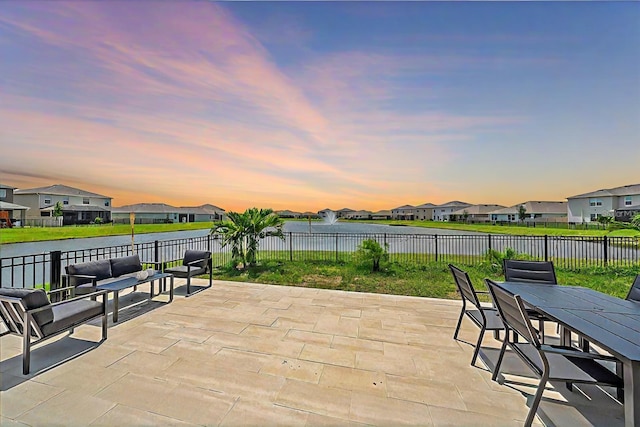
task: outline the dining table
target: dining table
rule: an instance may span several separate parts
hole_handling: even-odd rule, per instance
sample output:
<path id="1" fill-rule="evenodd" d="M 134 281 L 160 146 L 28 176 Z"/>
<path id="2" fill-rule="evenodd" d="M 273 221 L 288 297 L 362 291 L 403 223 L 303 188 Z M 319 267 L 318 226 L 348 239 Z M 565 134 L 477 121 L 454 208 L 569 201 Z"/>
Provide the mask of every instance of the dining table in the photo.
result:
<path id="1" fill-rule="evenodd" d="M 497 282 L 498 287 L 513 295 L 519 295 L 527 306 L 532 308 L 560 325 L 561 329 L 561 345 L 570 345 L 570 334 L 575 333 L 614 356 L 621 362 L 622 370 L 621 374 L 624 382 L 624 410 L 626 427 L 640 426 L 640 303 L 611 296 L 586 287 L 514 282 Z"/>

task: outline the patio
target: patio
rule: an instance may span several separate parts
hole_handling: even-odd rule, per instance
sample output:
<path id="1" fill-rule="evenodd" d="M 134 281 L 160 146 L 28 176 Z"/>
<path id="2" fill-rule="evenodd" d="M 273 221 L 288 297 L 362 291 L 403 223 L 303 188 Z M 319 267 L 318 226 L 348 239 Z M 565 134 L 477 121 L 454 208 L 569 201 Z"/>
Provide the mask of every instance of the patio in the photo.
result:
<path id="1" fill-rule="evenodd" d="M 11 336 L 0 337 L 0 425 L 417 425 L 438 426 L 457 425 L 520 426 L 527 415 L 527 397 L 534 393 L 536 380 L 507 375 L 507 386 L 492 382 L 489 370 L 469 365 L 473 346 L 451 339 L 461 305 L 457 301 L 218 281 L 212 288 L 188 298 L 178 297 L 169 305 L 153 302 L 136 305 L 121 312 L 120 322 L 109 327 L 109 338 L 99 346 L 100 328 L 90 325 L 79 327 L 71 339 L 68 334 L 33 349 L 31 376 L 21 376 L 21 339 Z M 588 396 L 555 385 L 547 390 L 539 411 L 544 425 L 624 425 L 623 407 L 594 386 L 579 386 Z M 504 368 L 509 372 L 531 375 L 515 356 L 506 357 Z M 474 343 L 479 330 L 466 319 L 459 338 Z M 489 333 L 484 342 L 489 359 L 496 357 L 499 344 Z M 128 304 L 140 302 L 145 298 L 131 293 Z M 194 280 L 194 284 L 208 284 L 208 280 Z"/>

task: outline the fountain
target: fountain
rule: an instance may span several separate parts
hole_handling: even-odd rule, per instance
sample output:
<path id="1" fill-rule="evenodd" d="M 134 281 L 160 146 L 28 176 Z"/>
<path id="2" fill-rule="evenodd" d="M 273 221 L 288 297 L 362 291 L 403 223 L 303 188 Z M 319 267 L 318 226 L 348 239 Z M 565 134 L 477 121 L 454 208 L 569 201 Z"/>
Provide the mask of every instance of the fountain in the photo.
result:
<path id="1" fill-rule="evenodd" d="M 335 212 L 330 210 L 325 210 L 327 211 L 323 211 L 323 224 L 326 225 L 333 225 L 337 223 L 338 219 Z"/>

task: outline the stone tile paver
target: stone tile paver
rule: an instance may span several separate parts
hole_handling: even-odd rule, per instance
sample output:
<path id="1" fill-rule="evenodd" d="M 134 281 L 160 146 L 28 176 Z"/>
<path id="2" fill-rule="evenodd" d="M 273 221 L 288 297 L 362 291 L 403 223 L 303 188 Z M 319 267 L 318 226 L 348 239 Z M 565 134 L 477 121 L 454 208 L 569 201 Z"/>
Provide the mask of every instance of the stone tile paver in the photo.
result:
<path id="1" fill-rule="evenodd" d="M 21 338 L 10 336 L 0 337 L 0 425 L 51 425 L 68 413 L 67 425 L 289 425 L 296 426 L 333 425 L 520 426 L 528 411 L 527 398 L 536 388 L 514 384 L 504 386 L 492 381 L 490 372 L 479 361 L 475 368 L 469 365 L 478 329 L 465 318 L 458 341 L 451 339 L 461 306 L 458 301 L 231 282 L 215 282 L 213 287 L 188 298 L 177 295 L 172 304 L 148 305 L 135 295 L 127 299 L 141 304 L 123 309 L 122 321 L 109 327 L 109 340 L 99 344 L 99 324 L 81 326 L 71 338 L 65 335 L 49 344 L 37 345 L 31 363 L 37 368 L 31 375 L 23 376 L 20 369 Z M 586 389 L 591 399 L 550 384 L 540 409 L 557 425 L 597 425 L 606 420 L 609 427 L 623 424 L 623 408 L 602 392 Z M 500 343 L 488 333 L 483 342 L 483 353 L 495 358 Z M 512 356 L 505 357 L 505 367 L 518 370 Z M 507 379 L 529 383 L 529 379 L 507 374 Z"/>

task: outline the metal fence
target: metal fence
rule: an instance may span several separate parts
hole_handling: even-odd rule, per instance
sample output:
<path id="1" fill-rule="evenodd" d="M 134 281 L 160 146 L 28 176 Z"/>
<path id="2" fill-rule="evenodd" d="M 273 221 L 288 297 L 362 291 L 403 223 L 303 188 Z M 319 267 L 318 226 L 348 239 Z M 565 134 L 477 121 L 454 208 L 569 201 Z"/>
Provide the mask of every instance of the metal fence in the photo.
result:
<path id="1" fill-rule="evenodd" d="M 624 237 L 515 236 L 509 235 L 465 235 L 302 233 L 286 232 L 283 240 L 272 237 L 261 240 L 258 256 L 259 261 L 275 260 L 282 261 L 348 261 L 364 240 L 373 239 L 388 249 L 390 261 L 404 263 L 450 262 L 463 265 L 472 265 L 483 259 L 489 250 L 504 252 L 508 247 L 530 259 L 553 261 L 556 267 L 566 269 L 612 265 L 629 267 L 634 266 L 640 267 L 640 239 Z M 67 251 L 58 251 L 5 258 L 0 258 L 0 287 L 43 287 L 53 289 L 63 286 L 61 277 L 67 265 L 94 260 L 125 256 L 135 252 L 140 255 L 142 261 L 162 262 L 168 265 L 181 260 L 186 249 L 208 250 L 212 252 L 214 266 L 221 266 L 232 260 L 229 247 L 222 248 L 219 236 L 208 235 L 199 237 L 158 241 L 136 244 Z"/>

